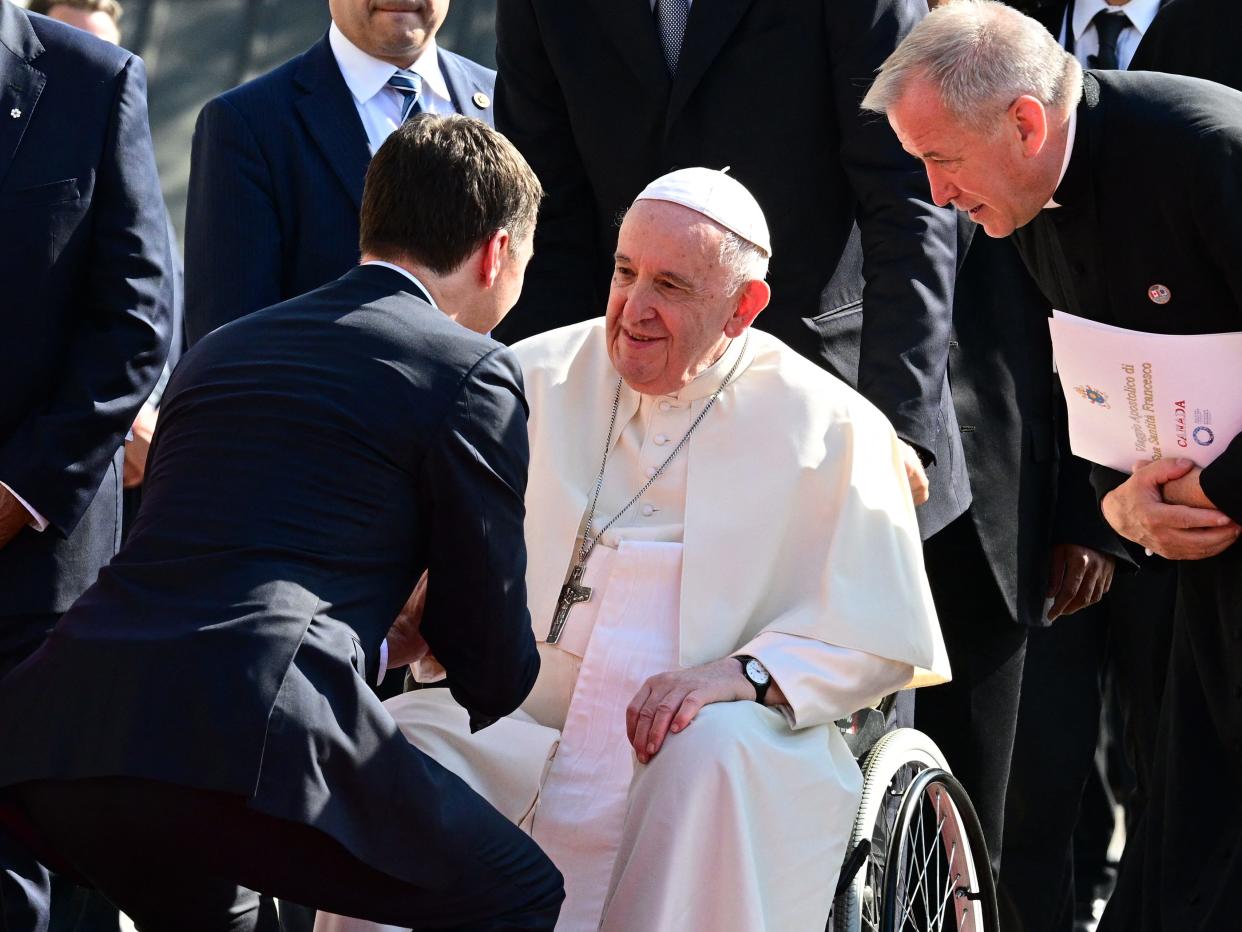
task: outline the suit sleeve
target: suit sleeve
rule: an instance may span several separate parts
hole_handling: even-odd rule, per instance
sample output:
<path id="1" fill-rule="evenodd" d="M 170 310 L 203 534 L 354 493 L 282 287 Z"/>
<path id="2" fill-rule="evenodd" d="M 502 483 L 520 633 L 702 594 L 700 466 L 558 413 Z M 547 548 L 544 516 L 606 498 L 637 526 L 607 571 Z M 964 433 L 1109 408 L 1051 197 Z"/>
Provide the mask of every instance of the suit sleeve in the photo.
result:
<path id="1" fill-rule="evenodd" d="M 526 158 L 546 191 L 535 234 L 535 253 L 527 272 L 520 302 L 496 331 L 498 338 L 511 343 L 523 337 L 580 321 L 599 313 L 605 302 L 603 283 L 597 280 L 601 261 L 594 194 L 575 141 L 565 98 L 547 55 L 531 0 L 498 0 L 496 21 L 498 72 L 496 88 L 496 121 L 498 130 L 505 134 Z"/>
<path id="2" fill-rule="evenodd" d="M 454 699 L 470 712 L 473 731 L 514 710 L 531 690 L 540 666 L 527 607 L 525 579 L 524 506 L 528 462 L 527 409 L 516 360 L 507 349 L 498 349 L 480 361 L 468 375 L 441 438 L 422 468 L 422 498 L 430 512 L 430 545 L 427 602 L 421 631 L 435 657 L 446 670 Z"/>
<path id="3" fill-rule="evenodd" d="M 79 232 L 90 237 L 85 268 L 77 295 L 81 305 L 63 351 L 64 368 L 53 392 L 0 443 L 0 476 L 46 518 L 57 532 L 68 537 L 94 498 L 117 449 L 160 374 L 168 349 L 172 295 L 165 208 L 159 184 L 148 120 L 145 69 L 140 59 L 132 55 L 118 76 L 107 138 L 103 141 L 89 213 Z"/>
<path id="4" fill-rule="evenodd" d="M 208 103 L 199 115 L 193 139 L 186 220 L 185 305 L 185 331 L 190 345 L 221 325 L 280 301 L 281 238 L 269 167 L 245 118 L 228 99 L 218 98 Z"/>
<path id="5" fill-rule="evenodd" d="M 842 139 L 841 158 L 855 194 L 863 254 L 863 318 L 857 388 L 889 418 L 900 437 L 930 454 L 935 448 L 952 320 L 953 281 L 956 265 L 956 228 L 952 212 L 933 205 L 926 177 L 917 161 L 905 153 L 884 117 L 860 111 L 860 102 L 880 65 L 924 13 L 927 5 L 916 0 L 828 0 L 829 48 Z"/>
<path id="6" fill-rule="evenodd" d="M 1238 260 L 1238 247 L 1242 242 L 1242 180 L 1236 168 L 1242 159 L 1242 131 L 1217 131 L 1205 139 L 1199 152 L 1197 170 L 1190 176 L 1197 180 L 1193 187 L 1195 208 L 1191 213 L 1198 228 L 1198 238 L 1208 252 L 1208 258 L 1225 278 L 1231 291 L 1233 308 L 1222 310 L 1222 329 L 1242 331 L 1242 264 Z M 1200 481 L 1203 491 L 1216 506 L 1236 521 L 1242 522 L 1242 433 L 1233 438 L 1226 449 L 1202 471 Z"/>
<path id="7" fill-rule="evenodd" d="M 1092 480 L 1092 463 L 1071 454 L 1065 400 L 1058 379 L 1054 379 L 1053 394 L 1053 409 L 1056 414 L 1058 455 L 1057 470 L 1056 511 L 1054 516 L 1052 543 L 1084 546 L 1112 556 L 1120 561 L 1126 561 L 1131 558 L 1121 539 L 1104 518 Z"/>

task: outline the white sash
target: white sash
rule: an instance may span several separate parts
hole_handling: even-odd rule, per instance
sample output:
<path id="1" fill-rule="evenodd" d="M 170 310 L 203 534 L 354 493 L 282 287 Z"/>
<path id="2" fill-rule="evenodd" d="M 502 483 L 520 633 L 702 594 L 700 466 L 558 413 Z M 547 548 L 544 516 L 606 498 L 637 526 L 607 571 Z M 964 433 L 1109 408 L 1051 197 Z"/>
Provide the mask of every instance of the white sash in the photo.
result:
<path id="1" fill-rule="evenodd" d="M 679 668 L 679 605 L 683 547 L 680 543 L 625 541 L 597 569 L 607 569 L 606 578 L 583 579 L 596 587 L 596 613 L 558 749 L 543 786 L 531 834 L 565 875 L 567 896 L 557 928 L 566 932 L 584 932 L 597 929 L 622 833 L 635 759 L 626 735 L 625 709 L 647 677 Z M 573 609 L 565 631 L 575 624 L 574 614 L 586 605 Z"/>

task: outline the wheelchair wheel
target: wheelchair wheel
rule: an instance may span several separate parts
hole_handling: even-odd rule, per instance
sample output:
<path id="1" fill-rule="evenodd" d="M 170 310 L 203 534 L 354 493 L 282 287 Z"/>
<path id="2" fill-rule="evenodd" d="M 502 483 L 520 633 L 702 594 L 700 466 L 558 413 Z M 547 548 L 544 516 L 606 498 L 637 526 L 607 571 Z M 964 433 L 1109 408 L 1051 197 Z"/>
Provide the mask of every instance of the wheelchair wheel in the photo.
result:
<path id="1" fill-rule="evenodd" d="M 999 925 L 994 886 L 982 832 L 977 816 L 963 786 L 950 774 L 936 767 L 919 772 L 905 792 L 889 846 L 881 903 L 881 932 L 998 932 Z"/>
<path id="2" fill-rule="evenodd" d="M 827 932 L 880 932 L 885 871 L 893 831 L 902 797 L 917 775 L 927 769 L 949 770 L 943 755 L 931 739 L 919 731 L 907 728 L 888 732 L 880 738 L 862 760 L 863 791 L 851 838 L 850 852 L 866 852 L 865 860 L 834 904 Z"/>

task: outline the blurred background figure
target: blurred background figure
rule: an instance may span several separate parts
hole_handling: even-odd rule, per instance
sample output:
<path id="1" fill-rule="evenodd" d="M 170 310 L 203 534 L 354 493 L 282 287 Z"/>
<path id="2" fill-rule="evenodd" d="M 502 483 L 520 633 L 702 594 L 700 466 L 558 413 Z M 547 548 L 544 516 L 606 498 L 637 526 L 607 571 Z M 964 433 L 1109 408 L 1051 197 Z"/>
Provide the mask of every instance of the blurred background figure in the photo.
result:
<path id="1" fill-rule="evenodd" d="M 119 23 L 122 13 L 121 4 L 116 0 L 29 0 L 28 11 L 45 15 L 83 30 L 114 45 L 120 45 Z"/>

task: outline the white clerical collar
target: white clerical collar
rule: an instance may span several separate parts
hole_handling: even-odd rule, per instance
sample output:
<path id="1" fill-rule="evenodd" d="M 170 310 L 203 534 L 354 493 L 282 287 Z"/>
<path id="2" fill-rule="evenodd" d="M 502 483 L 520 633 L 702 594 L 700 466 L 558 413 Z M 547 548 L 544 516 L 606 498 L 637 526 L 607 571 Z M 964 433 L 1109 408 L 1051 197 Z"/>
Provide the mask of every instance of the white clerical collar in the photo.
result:
<path id="1" fill-rule="evenodd" d="M 1064 156 L 1059 176 L 1054 191 L 1054 196 L 1049 199 L 1044 208 L 1057 208 L 1062 206 L 1055 201 L 1055 192 L 1059 189 L 1068 169 L 1070 160 L 1072 154 L 1076 136 L 1077 109 L 1076 107 L 1070 111 Z"/>
<path id="2" fill-rule="evenodd" d="M 1076 43 L 1081 40 L 1083 34 L 1091 24 L 1096 15 L 1102 10 L 1114 15 L 1123 15 L 1128 19 L 1130 26 L 1138 31 L 1141 37 L 1147 31 L 1159 11 L 1162 0 L 1131 0 L 1121 5 L 1113 5 L 1104 0 L 1076 0 L 1073 19 L 1071 26 Z"/>
<path id="3" fill-rule="evenodd" d="M 378 59 L 361 50 L 348 39 L 333 22 L 329 29 L 329 43 L 348 88 L 358 105 L 365 104 L 385 87 L 389 79 L 398 69 L 391 64 Z M 437 46 L 433 38 L 424 47 L 419 57 L 408 69 L 421 77 L 431 92 L 445 100 L 452 99 L 439 66 Z"/>
<path id="4" fill-rule="evenodd" d="M 431 292 L 421 280 L 408 270 L 399 265 L 382 260 L 374 259 L 361 263 L 361 266 L 377 266 L 389 269 L 398 272 L 417 285 L 421 292 L 432 306 L 439 309 Z"/>

